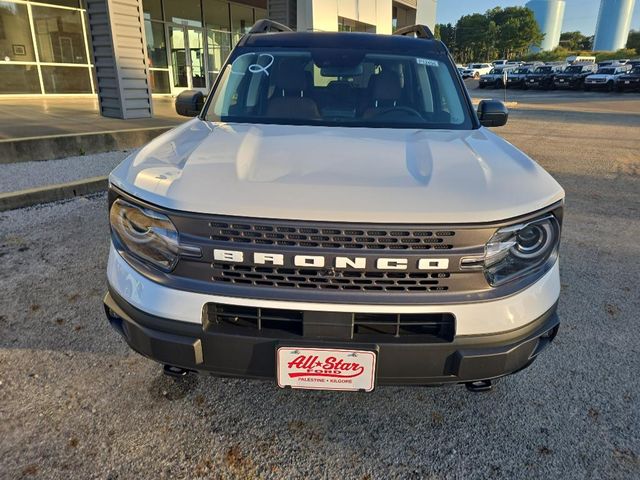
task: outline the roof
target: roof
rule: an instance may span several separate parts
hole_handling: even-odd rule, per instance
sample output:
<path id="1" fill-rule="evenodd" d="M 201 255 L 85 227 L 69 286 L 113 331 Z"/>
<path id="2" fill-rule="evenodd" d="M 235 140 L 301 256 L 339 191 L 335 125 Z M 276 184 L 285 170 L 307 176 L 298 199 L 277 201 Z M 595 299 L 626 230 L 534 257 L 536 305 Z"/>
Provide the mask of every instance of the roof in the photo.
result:
<path id="1" fill-rule="evenodd" d="M 246 34 L 239 43 L 238 47 L 260 48 L 264 47 L 287 48 L 320 48 L 363 49 L 375 51 L 388 51 L 418 54 L 446 54 L 447 50 L 440 41 L 399 35 L 389 35 L 353 32 L 279 32 L 273 33 Z"/>

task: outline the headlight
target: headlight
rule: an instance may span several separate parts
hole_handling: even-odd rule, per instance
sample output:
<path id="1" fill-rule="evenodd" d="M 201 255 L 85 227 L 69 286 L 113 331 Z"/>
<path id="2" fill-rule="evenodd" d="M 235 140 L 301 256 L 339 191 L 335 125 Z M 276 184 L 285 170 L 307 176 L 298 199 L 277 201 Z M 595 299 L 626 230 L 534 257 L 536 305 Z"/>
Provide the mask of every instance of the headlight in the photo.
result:
<path id="1" fill-rule="evenodd" d="M 484 260 L 484 272 L 488 282 L 495 287 L 529 274 L 544 266 L 552 256 L 556 256 L 559 244 L 560 234 L 559 224 L 555 216 L 549 214 L 541 218 L 525 223 L 500 229 L 493 236 L 486 245 Z"/>
<path id="2" fill-rule="evenodd" d="M 117 199 L 112 205 L 110 212 L 110 222 L 112 231 L 121 247 L 133 256 L 162 270 L 169 271 L 173 268 L 178 257 L 179 246 L 177 230 L 171 221 L 167 216 L 151 210 L 139 207 L 121 199 Z"/>

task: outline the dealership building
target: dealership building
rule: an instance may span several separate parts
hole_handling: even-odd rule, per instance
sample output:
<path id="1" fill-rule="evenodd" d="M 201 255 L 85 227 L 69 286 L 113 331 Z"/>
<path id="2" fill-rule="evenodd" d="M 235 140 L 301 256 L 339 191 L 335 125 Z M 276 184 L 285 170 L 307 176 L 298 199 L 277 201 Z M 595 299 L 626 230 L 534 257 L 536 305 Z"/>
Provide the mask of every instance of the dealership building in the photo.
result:
<path id="1" fill-rule="evenodd" d="M 269 17 L 299 30 L 354 31 L 390 33 L 396 28 L 415 23 L 435 24 L 435 0 L 133 0 L 0 0 L 0 96 L 98 95 L 104 115 L 124 118 L 151 116 L 150 95 L 176 95 L 187 89 L 209 89 L 230 51 L 240 38 L 257 20 Z"/>

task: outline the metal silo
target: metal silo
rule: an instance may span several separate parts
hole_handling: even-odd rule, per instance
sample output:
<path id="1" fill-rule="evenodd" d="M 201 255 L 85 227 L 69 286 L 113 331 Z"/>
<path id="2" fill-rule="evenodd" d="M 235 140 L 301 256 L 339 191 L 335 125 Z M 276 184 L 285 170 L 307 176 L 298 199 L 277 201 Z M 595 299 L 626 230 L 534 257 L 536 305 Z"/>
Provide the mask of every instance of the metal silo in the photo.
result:
<path id="1" fill-rule="evenodd" d="M 533 11 L 536 20 L 541 30 L 545 35 L 540 47 L 532 47 L 531 51 L 535 52 L 552 50 L 559 45 L 560 38 L 566 4 L 564 0 L 530 0 L 525 6 Z"/>
<path id="2" fill-rule="evenodd" d="M 635 0 L 602 0 L 599 12 L 593 48 L 594 51 L 615 51 L 625 47 L 627 41 Z"/>

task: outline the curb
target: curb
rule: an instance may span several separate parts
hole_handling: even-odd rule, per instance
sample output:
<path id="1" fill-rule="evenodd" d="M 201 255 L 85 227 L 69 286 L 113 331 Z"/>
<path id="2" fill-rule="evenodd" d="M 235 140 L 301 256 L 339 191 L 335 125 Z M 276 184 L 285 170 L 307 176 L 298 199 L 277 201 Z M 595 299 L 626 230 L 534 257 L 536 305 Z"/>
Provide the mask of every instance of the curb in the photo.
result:
<path id="1" fill-rule="evenodd" d="M 508 108 L 518 107 L 518 102 L 516 101 L 510 101 L 504 102 L 505 101 L 499 99 L 495 99 L 495 100 L 499 100 L 503 102 L 504 105 Z M 472 98 L 472 104 L 477 107 L 481 100 L 486 100 L 488 99 L 480 98 Z"/>
<path id="2" fill-rule="evenodd" d="M 5 164 L 32 161 L 43 161 L 103 152 L 136 148 L 147 143 L 154 138 L 178 125 L 171 126 L 138 128 L 125 130 L 106 131 L 87 133 L 46 136 L 0 140 L 0 165 Z"/>
<path id="3" fill-rule="evenodd" d="M 64 200 L 99 192 L 106 190 L 108 186 L 108 176 L 99 176 L 70 182 L 22 190 L 16 192 L 0 193 L 0 211 L 4 211 L 22 208 L 40 204 Z"/>

